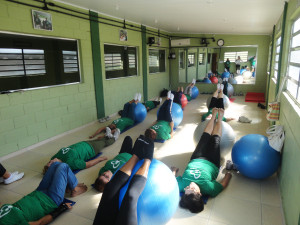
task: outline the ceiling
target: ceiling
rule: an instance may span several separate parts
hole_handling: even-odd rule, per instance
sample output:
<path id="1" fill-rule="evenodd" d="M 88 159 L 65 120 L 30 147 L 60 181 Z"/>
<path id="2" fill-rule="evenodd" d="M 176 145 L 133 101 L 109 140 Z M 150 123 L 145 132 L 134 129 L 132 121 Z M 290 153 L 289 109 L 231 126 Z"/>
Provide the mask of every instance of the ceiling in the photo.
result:
<path id="1" fill-rule="evenodd" d="M 273 25 L 275 25 L 282 14 L 284 7 L 284 0 L 66 0 L 60 1 L 57 2 L 62 2 L 108 15 L 118 18 L 123 19 L 173 33 L 198 34 L 198 33 L 221 34 L 243 34 L 247 35 L 272 34 Z"/>

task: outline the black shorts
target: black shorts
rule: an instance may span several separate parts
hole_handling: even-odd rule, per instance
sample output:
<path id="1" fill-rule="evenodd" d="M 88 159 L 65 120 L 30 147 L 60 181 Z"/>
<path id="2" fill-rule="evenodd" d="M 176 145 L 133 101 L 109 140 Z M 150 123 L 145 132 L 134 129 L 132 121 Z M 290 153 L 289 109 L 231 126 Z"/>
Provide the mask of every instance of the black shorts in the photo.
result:
<path id="1" fill-rule="evenodd" d="M 221 139 L 220 136 L 216 135 L 211 135 L 205 132 L 202 135 L 200 140 L 195 150 L 192 155 L 190 160 L 196 159 L 198 158 L 207 160 L 211 162 L 217 166 L 219 169 L 220 165 L 220 143 Z"/>

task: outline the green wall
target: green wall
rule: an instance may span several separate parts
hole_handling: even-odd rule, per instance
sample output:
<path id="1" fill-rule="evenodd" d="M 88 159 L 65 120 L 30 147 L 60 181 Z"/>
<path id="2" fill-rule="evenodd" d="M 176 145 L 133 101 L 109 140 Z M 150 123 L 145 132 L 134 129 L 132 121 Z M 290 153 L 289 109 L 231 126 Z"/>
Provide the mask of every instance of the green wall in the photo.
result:
<path id="1" fill-rule="evenodd" d="M 278 123 L 284 126 L 286 137 L 284 147 L 282 151 L 282 163 L 279 175 L 280 183 L 280 188 L 286 224 L 291 225 L 299 224 L 300 206 L 300 153 L 300 143 L 299 139 L 300 127 L 300 107 L 290 98 L 288 94 L 284 92 L 281 96 L 280 100 L 281 102 L 280 119 Z M 282 58 L 281 77 L 281 82 L 286 73 L 288 61 L 288 52 L 292 21 L 300 16 L 300 9 L 297 4 L 298 0 L 290 0 L 288 4 L 285 32 L 282 29 L 283 17 L 281 16 L 276 25 L 275 30 L 275 37 L 277 37 L 283 32 L 285 36 L 284 42 L 281 48 L 283 52 Z M 269 91 L 269 101 L 273 101 L 275 97 L 276 83 L 275 79 L 271 79 Z M 274 62 L 274 56 L 273 58 L 273 64 Z"/>

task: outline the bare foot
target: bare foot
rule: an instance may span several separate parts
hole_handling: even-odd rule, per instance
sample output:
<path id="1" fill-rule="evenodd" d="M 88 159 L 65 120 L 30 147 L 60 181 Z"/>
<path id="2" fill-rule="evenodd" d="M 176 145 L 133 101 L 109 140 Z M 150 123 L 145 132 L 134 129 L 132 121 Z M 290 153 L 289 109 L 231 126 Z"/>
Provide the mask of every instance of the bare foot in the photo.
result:
<path id="1" fill-rule="evenodd" d="M 74 197 L 79 195 L 87 191 L 87 187 L 88 186 L 84 185 L 84 183 L 81 183 L 79 184 L 73 189 L 71 193 L 71 197 Z"/>
<path id="2" fill-rule="evenodd" d="M 220 117 L 222 119 L 224 115 L 224 109 L 220 108 L 218 110 L 219 119 Z"/>
<path id="3" fill-rule="evenodd" d="M 236 119 L 234 118 L 226 118 L 226 122 L 228 122 Z"/>
<path id="4" fill-rule="evenodd" d="M 217 113 L 218 113 L 218 109 L 217 108 L 213 108 L 212 111 L 212 117 L 216 117 Z"/>

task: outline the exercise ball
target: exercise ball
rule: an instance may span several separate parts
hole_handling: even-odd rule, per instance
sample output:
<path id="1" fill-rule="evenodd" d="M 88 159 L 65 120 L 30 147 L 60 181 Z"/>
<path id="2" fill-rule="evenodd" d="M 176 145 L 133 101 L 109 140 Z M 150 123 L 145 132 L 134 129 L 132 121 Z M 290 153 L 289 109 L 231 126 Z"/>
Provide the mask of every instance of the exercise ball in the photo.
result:
<path id="1" fill-rule="evenodd" d="M 227 109 L 229 107 L 230 103 L 230 102 L 229 98 L 225 95 L 223 95 L 223 100 L 224 108 Z M 208 108 L 212 98 L 212 96 L 210 96 L 207 98 L 206 105 L 207 103 L 207 108 Z"/>
<path id="2" fill-rule="evenodd" d="M 213 74 L 212 73 L 208 73 L 207 77 L 210 78 Z"/>
<path id="3" fill-rule="evenodd" d="M 135 108 L 134 112 L 135 118 L 135 122 L 139 123 L 140 122 L 144 121 L 145 117 L 146 119 L 147 114 L 147 110 L 145 106 L 143 104 L 139 103 L 138 103 Z"/>
<path id="4" fill-rule="evenodd" d="M 228 80 L 229 83 L 232 84 L 237 84 L 237 82 L 234 78 L 230 77 Z"/>
<path id="5" fill-rule="evenodd" d="M 178 104 L 173 102 L 171 110 L 171 113 L 174 124 L 174 127 L 176 127 L 182 122 L 183 116 L 183 112 L 181 106 Z M 160 108 L 157 111 L 157 115 L 159 114 Z"/>
<path id="6" fill-rule="evenodd" d="M 203 83 L 212 83 L 210 79 L 206 78 L 204 78 L 203 81 Z"/>
<path id="7" fill-rule="evenodd" d="M 223 121 L 222 122 L 222 134 L 221 138 L 220 149 L 221 157 L 224 158 L 231 150 L 235 142 L 235 138 L 236 136 L 234 131 L 231 126 L 227 123 Z M 205 120 L 198 125 L 194 132 L 194 141 L 196 145 L 197 145 L 209 121 L 210 120 Z"/>
<path id="8" fill-rule="evenodd" d="M 213 75 L 210 79 L 212 83 L 217 84 L 218 82 L 218 78 L 214 76 Z"/>
<path id="9" fill-rule="evenodd" d="M 235 79 L 237 82 L 237 84 L 242 84 L 244 79 L 242 75 L 239 75 L 235 77 Z"/>
<path id="10" fill-rule="evenodd" d="M 245 69 L 241 69 L 240 72 L 240 74 L 242 74 L 247 70 Z"/>
<path id="11" fill-rule="evenodd" d="M 233 95 L 234 91 L 234 90 L 233 86 L 229 83 L 228 82 L 227 91 L 227 95 L 229 98 Z"/>
<path id="12" fill-rule="evenodd" d="M 230 77 L 230 73 L 228 72 L 223 72 L 221 76 L 222 80 L 224 78 L 229 78 Z"/>
<path id="13" fill-rule="evenodd" d="M 199 91 L 197 87 L 195 85 L 192 89 L 191 99 L 193 99 L 197 98 L 198 94 L 199 96 Z"/>
<path id="14" fill-rule="evenodd" d="M 184 94 L 182 94 L 181 99 L 181 107 L 183 108 L 187 105 L 188 101 L 186 95 Z"/>
<path id="15" fill-rule="evenodd" d="M 236 142 L 233 147 L 232 152 L 232 158 L 233 162 L 237 167 L 237 168 L 244 176 L 255 179 L 262 179 L 266 178 L 270 176 L 275 172 L 276 172 L 280 164 L 280 153 L 273 149 L 269 144 L 267 137 L 257 134 L 248 134 Z"/>
<path id="16" fill-rule="evenodd" d="M 218 78 L 218 83 L 222 83 L 223 82 L 222 78 Z"/>
<path id="17" fill-rule="evenodd" d="M 148 174 L 147 181 L 145 187 L 138 200 L 137 207 L 137 216 L 139 225 L 162 225 L 167 223 L 172 217 L 177 209 L 179 202 L 179 190 L 177 182 L 175 177 L 172 173 L 170 169 L 163 163 L 155 159 L 153 159 L 150 166 Z M 119 207 L 120 207 L 129 185 L 130 181 L 133 176 L 131 176 L 129 180 L 125 186 L 120 190 L 119 199 Z M 136 164 L 133 170 L 132 174 L 135 174 L 140 167 L 143 163 L 143 159 Z"/>
<path id="18" fill-rule="evenodd" d="M 244 81 L 246 79 L 250 79 L 252 77 L 252 73 L 249 71 L 245 71 L 242 76 L 243 76 Z"/>

